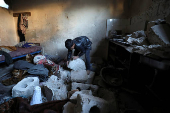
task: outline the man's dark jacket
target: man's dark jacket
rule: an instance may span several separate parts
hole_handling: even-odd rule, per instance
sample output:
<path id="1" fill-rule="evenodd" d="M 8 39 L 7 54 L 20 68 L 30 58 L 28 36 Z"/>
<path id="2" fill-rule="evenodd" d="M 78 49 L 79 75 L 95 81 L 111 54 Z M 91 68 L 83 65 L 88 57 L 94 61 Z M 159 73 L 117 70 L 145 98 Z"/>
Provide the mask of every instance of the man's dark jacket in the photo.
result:
<path id="1" fill-rule="evenodd" d="M 87 49 L 91 49 L 91 45 L 92 43 L 89 39 L 89 38 L 85 36 L 81 36 L 79 37 L 78 37 L 74 39 L 73 40 L 74 45 L 75 43 L 75 48 L 73 49 L 80 51 L 80 53 L 76 56 L 82 57 L 80 56 L 84 55 Z M 67 60 L 68 62 L 71 58 L 72 54 L 72 50 L 68 49 Z"/>

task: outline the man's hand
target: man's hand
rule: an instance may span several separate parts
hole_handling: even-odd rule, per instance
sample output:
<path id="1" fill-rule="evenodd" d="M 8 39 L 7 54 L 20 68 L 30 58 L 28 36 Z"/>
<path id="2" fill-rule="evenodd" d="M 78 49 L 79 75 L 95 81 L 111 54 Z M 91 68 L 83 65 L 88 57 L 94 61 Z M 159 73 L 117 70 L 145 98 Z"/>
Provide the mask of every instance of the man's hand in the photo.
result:
<path id="1" fill-rule="evenodd" d="M 69 64 L 69 61 L 67 61 L 67 68 Z"/>
<path id="2" fill-rule="evenodd" d="M 75 60 L 80 57 L 78 56 L 73 56 L 73 60 Z"/>

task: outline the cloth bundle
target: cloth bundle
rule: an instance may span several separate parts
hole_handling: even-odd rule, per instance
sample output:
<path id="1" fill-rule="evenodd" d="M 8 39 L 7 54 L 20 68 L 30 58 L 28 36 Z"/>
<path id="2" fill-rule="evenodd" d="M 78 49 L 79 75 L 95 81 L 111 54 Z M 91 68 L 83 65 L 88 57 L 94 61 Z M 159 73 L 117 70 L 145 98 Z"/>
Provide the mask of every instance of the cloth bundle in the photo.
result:
<path id="1" fill-rule="evenodd" d="M 28 48 L 33 46 L 37 46 L 33 43 L 27 42 L 25 41 L 23 41 L 14 46 L 17 47 Z"/>
<path id="2" fill-rule="evenodd" d="M 14 69 L 12 72 L 13 76 L 12 77 L 2 81 L 2 84 L 6 86 L 13 85 L 11 84 L 16 84 L 23 79 L 26 75 L 26 71 L 22 70 L 18 70 Z"/>
<path id="3" fill-rule="evenodd" d="M 23 60 L 17 60 L 19 61 L 15 62 L 13 66 L 14 70 L 12 72 L 13 76 L 12 77 L 2 81 L 3 84 L 7 86 L 10 85 L 15 84 L 22 80 L 24 78 L 30 76 L 28 77 L 33 76 L 38 76 L 41 82 L 42 81 L 44 82 L 48 80 L 48 75 L 49 71 L 48 69 L 44 67 L 45 66 L 41 64 L 35 65 Z M 32 75 L 27 75 L 30 74 Z"/>
<path id="4" fill-rule="evenodd" d="M 56 64 L 48 59 L 45 59 L 47 58 L 43 55 L 36 55 L 33 60 L 35 64 L 44 64 L 48 65 L 53 66 Z"/>
<path id="5" fill-rule="evenodd" d="M 56 73 L 59 69 L 59 65 L 56 64 L 52 61 L 48 59 L 45 59 L 47 58 L 43 55 L 36 55 L 33 60 L 34 64 L 43 64 L 45 67 L 46 68 L 49 70 L 49 76 L 50 76 Z"/>

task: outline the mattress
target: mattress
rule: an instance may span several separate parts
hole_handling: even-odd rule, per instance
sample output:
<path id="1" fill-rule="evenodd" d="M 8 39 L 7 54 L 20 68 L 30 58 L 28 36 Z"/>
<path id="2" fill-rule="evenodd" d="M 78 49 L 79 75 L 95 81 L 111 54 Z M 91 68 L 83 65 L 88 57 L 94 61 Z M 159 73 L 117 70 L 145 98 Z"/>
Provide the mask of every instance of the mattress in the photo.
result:
<path id="1" fill-rule="evenodd" d="M 7 54 L 11 54 L 9 55 L 13 58 L 11 59 L 15 59 L 19 58 L 24 57 L 28 54 L 33 54 L 40 53 L 42 48 L 41 46 L 31 46 L 33 47 L 25 48 L 17 47 L 17 50 L 15 51 L 13 51 Z M 5 59 L 4 55 L 0 55 L 0 63 L 5 62 Z"/>

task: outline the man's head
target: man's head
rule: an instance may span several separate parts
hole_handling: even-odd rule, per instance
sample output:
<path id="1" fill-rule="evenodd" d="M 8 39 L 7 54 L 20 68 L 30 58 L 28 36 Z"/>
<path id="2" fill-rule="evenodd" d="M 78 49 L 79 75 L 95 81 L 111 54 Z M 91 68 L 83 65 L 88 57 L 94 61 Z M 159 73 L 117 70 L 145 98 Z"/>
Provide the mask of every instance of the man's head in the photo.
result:
<path id="1" fill-rule="evenodd" d="M 67 39 L 65 42 L 65 46 L 66 48 L 71 50 L 74 49 L 75 44 L 74 44 L 72 39 Z"/>

